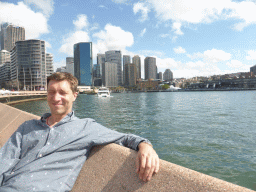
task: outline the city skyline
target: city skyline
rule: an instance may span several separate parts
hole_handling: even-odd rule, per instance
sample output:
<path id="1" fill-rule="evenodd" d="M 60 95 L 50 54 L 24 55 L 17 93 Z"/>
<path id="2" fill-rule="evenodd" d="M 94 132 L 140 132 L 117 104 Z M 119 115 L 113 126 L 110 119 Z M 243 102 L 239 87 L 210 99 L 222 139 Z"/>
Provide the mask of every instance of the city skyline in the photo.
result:
<path id="1" fill-rule="evenodd" d="M 142 78 L 144 78 L 144 60 L 147 56 L 156 58 L 156 64 L 159 72 L 164 72 L 166 68 L 172 70 L 174 78 L 184 77 L 188 78 L 198 76 L 207 76 L 240 72 L 248 72 L 255 63 L 256 53 L 254 32 L 256 28 L 256 5 L 254 1 L 213 1 L 199 0 L 191 2 L 187 0 L 173 1 L 154 0 L 144 1 L 121 0 L 103 1 L 92 1 L 88 3 L 78 0 L 72 2 L 47 0 L 42 3 L 35 0 L 18 1 L 14 0 L 0 1 L 0 24 L 7 22 L 26 28 L 26 39 L 40 39 L 46 42 L 47 53 L 53 54 L 55 68 L 65 66 L 67 57 L 73 57 L 73 45 L 80 42 L 92 42 L 93 48 L 93 64 L 97 63 L 97 54 L 112 50 L 120 50 L 122 55 L 141 56 L 141 68 Z"/>

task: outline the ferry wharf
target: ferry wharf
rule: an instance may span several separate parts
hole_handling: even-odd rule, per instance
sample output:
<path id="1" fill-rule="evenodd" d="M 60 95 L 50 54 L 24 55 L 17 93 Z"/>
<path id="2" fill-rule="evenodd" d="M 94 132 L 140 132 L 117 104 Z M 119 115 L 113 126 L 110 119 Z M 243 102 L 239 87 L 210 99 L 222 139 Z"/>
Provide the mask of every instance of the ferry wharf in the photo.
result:
<path id="1" fill-rule="evenodd" d="M 201 173 L 160 159 L 160 172 L 152 177 L 151 181 L 147 182 L 141 181 L 136 173 L 135 162 L 137 152 L 128 148 L 114 144 L 108 144 L 110 145 L 101 146 L 93 148 L 92 152 L 87 160 L 84 164 L 80 173 L 72 190 L 74 192 L 80 192 L 85 191 L 89 192 L 106 191 L 116 191 L 121 192 L 134 191 L 138 192 L 151 191 L 194 192 L 224 192 L 222 191 L 229 192 L 253 192 L 253 190 L 230 183 Z M 40 117 L 20 110 L 0 102 L 0 149 L 8 139 L 19 126 L 21 124 L 27 120 L 34 119 L 39 119 Z"/>
<path id="2" fill-rule="evenodd" d="M 45 91 L 20 91 L 16 92 L 11 92 L 7 94 L 1 95 L 0 96 L 0 103 L 4 103 L 8 105 L 11 105 L 19 103 L 31 101 L 38 100 L 43 100 L 47 98 L 47 92 Z"/>

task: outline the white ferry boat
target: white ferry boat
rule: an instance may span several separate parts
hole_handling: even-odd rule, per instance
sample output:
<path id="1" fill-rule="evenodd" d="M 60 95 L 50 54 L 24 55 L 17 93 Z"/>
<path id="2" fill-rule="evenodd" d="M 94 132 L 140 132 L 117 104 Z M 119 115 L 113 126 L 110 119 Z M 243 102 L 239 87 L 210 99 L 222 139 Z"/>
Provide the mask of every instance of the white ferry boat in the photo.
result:
<path id="1" fill-rule="evenodd" d="M 97 94 L 98 97 L 110 97 L 110 92 L 108 88 L 104 87 L 100 87 Z"/>

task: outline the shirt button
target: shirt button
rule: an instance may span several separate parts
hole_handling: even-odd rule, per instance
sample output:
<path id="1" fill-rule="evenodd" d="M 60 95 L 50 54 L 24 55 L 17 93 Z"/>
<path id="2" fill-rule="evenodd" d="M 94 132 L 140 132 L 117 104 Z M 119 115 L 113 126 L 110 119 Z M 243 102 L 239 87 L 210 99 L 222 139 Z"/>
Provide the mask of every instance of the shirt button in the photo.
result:
<path id="1" fill-rule="evenodd" d="M 39 157 L 42 157 L 42 154 L 39 154 Z"/>
<path id="2" fill-rule="evenodd" d="M 50 145 L 50 142 L 47 142 L 47 145 Z"/>

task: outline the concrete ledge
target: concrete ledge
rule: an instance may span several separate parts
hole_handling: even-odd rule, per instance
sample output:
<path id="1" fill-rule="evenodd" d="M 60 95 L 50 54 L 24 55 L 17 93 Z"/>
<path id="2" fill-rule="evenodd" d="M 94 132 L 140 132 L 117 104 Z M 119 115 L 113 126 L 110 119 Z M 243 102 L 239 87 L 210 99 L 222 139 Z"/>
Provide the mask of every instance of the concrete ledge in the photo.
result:
<path id="1" fill-rule="evenodd" d="M 89 191 L 116 191 L 120 192 L 127 191 L 174 191 L 176 192 L 193 191 L 197 192 L 213 191 L 217 192 L 226 191 L 247 192 L 254 191 L 198 172 L 197 172 L 160 159 L 161 168 L 159 173 L 153 177 L 151 181 L 146 183 L 140 180 L 135 172 L 135 164 L 136 152 L 130 149 L 114 144 L 108 144 L 110 145 L 95 147 L 92 151 L 89 158 L 85 163 L 80 173 L 73 189 L 72 192 Z M 21 123 L 27 120 L 39 117 L 0 103 L 0 147 L 4 144 Z"/>

